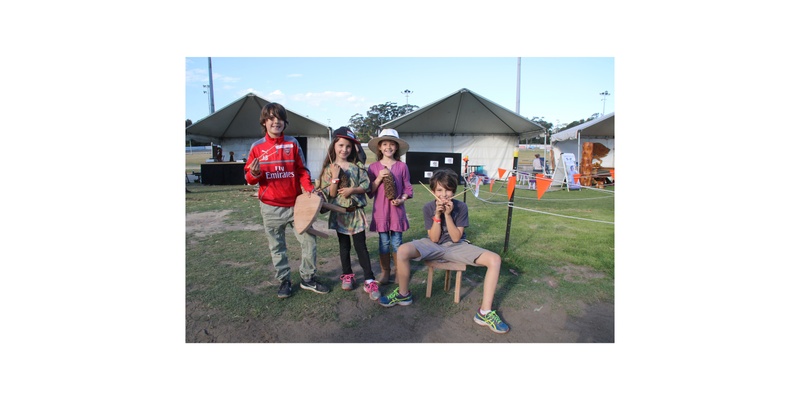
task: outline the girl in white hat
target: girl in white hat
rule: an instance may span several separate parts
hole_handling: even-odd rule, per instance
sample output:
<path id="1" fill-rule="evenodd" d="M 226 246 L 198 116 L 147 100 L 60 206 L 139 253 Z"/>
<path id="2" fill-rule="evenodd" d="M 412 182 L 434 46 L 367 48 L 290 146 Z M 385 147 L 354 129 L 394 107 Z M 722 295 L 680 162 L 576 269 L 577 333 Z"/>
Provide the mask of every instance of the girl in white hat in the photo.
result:
<path id="1" fill-rule="evenodd" d="M 409 147 L 408 143 L 401 139 L 395 129 L 385 129 L 380 132 L 379 136 L 370 140 L 367 147 L 377 155 L 377 161 L 370 164 L 368 171 L 369 178 L 371 182 L 369 197 L 374 199 L 372 214 L 372 219 L 369 230 L 379 233 L 379 260 L 382 273 L 379 279 L 379 284 L 386 284 L 390 282 L 391 269 L 390 264 L 390 257 L 396 259 L 397 250 L 402 243 L 402 232 L 408 230 L 409 224 L 404 205 L 406 200 L 413 197 L 413 191 L 408 166 L 399 158 L 408 151 Z M 394 185 L 387 190 L 386 185 Z"/>

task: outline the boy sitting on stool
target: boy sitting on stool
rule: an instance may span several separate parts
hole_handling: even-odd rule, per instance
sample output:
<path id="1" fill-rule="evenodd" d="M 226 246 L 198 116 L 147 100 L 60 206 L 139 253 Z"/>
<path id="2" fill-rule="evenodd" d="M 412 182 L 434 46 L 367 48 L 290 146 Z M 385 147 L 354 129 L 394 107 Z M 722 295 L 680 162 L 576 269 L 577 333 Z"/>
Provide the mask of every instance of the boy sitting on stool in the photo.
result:
<path id="1" fill-rule="evenodd" d="M 423 206 L 424 221 L 429 237 L 405 243 L 398 248 L 396 263 L 396 279 L 399 286 L 392 293 L 379 299 L 383 307 L 391 307 L 397 304 L 405 306 L 412 304 L 412 297 L 409 289 L 410 271 L 410 260 L 435 260 L 442 259 L 477 266 L 488 267 L 484 279 L 484 287 L 481 307 L 473 318 L 478 325 L 487 326 L 495 333 L 507 333 L 509 328 L 492 308 L 493 298 L 499 278 L 501 259 L 499 255 L 468 243 L 464 230 L 469 225 L 467 203 L 452 199 L 453 195 L 458 186 L 459 176 L 450 169 L 442 169 L 435 171 L 429 183 L 436 199 Z"/>

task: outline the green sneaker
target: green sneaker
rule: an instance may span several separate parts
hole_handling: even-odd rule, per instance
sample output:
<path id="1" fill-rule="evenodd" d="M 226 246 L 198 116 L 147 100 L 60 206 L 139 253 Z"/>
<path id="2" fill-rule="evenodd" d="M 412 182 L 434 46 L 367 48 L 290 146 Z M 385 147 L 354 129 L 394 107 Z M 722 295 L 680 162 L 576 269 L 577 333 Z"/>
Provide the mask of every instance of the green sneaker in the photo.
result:
<path id="1" fill-rule="evenodd" d="M 391 307 L 397 304 L 404 306 L 412 304 L 412 297 L 410 292 L 404 296 L 399 294 L 399 287 L 394 289 L 394 291 L 387 296 L 380 297 L 379 301 L 382 306 L 387 307 Z"/>
<path id="2" fill-rule="evenodd" d="M 474 321 L 478 324 L 484 326 L 488 326 L 490 330 L 496 333 L 507 333 L 509 329 L 508 325 L 502 321 L 502 319 L 498 316 L 494 310 L 491 311 L 485 315 L 481 315 L 479 310 L 474 317 Z"/>

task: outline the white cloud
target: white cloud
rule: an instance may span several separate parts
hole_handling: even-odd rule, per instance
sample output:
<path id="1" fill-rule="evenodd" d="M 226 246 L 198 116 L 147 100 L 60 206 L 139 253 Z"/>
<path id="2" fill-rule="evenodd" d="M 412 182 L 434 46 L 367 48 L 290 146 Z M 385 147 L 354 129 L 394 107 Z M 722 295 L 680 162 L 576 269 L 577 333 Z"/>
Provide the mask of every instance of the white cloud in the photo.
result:
<path id="1" fill-rule="evenodd" d="M 208 79 L 208 75 L 207 70 L 202 69 L 198 68 L 192 69 L 186 69 L 186 84 L 195 83 L 207 83 Z"/>
<path id="2" fill-rule="evenodd" d="M 362 97 L 358 97 L 349 92 L 340 92 L 326 91 L 324 92 L 309 92 L 300 94 L 292 95 L 291 99 L 299 102 L 303 102 L 316 107 L 324 103 L 332 102 L 337 105 L 341 106 L 346 105 L 357 104 L 366 100 Z"/>
<path id="3" fill-rule="evenodd" d="M 214 77 L 215 81 L 220 81 L 224 83 L 235 83 L 241 80 L 241 79 L 242 78 L 225 76 L 214 73 Z"/>
<path id="4" fill-rule="evenodd" d="M 265 99 L 270 100 L 268 101 L 274 102 L 283 101 L 286 97 L 284 93 L 283 93 L 279 90 L 274 90 L 266 95 Z"/>
<path id="5" fill-rule="evenodd" d="M 303 76 L 303 75 L 298 73 L 295 73 L 287 75 L 288 78 L 298 78 Z"/>

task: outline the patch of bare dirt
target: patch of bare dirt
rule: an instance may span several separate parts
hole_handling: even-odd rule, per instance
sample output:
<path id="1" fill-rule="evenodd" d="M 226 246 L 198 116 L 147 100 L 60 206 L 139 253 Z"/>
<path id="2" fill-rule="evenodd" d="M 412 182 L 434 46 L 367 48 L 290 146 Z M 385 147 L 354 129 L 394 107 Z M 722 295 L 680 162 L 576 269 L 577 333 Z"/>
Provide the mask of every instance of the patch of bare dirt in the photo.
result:
<path id="1" fill-rule="evenodd" d="M 511 328 L 508 334 L 496 334 L 474 322 L 473 317 L 481 302 L 481 276 L 471 278 L 466 273 L 462 280 L 461 299 L 456 311 L 444 318 L 430 316 L 416 309 L 426 300 L 424 293 L 416 294 L 412 305 L 384 308 L 371 299 L 361 290 L 353 290 L 351 299 L 338 303 L 338 321 L 328 322 L 307 318 L 296 321 L 281 321 L 280 325 L 266 319 L 234 318 L 196 302 L 186 301 L 186 342 L 193 343 L 482 343 L 486 342 L 509 343 L 614 343 L 614 305 L 610 303 L 584 304 L 578 314 L 568 315 L 565 310 L 554 309 L 548 304 L 531 304 L 524 308 L 516 309 L 498 304 L 498 312 Z M 261 225 L 232 224 L 225 221 L 228 212 L 191 213 L 186 216 L 186 231 L 199 237 L 228 230 L 262 230 Z M 598 272 L 580 266 L 568 265 L 555 270 L 557 276 L 544 278 L 544 282 L 557 288 L 559 280 L 581 282 L 602 277 Z M 329 258 L 318 257 L 318 275 L 329 283 L 339 282 L 338 255 Z M 268 280 L 256 286 L 244 288 L 258 294 L 277 290 L 276 284 Z M 412 273 L 412 282 L 423 282 L 428 276 L 424 269 L 414 269 Z M 332 231 L 320 227 L 318 222 L 315 229 L 334 235 Z M 231 262 L 229 267 L 247 267 L 247 265 Z M 287 308 L 291 306 L 292 297 L 285 300 Z M 434 292 L 444 289 L 434 284 Z M 336 284 L 331 290 L 341 290 Z"/>

